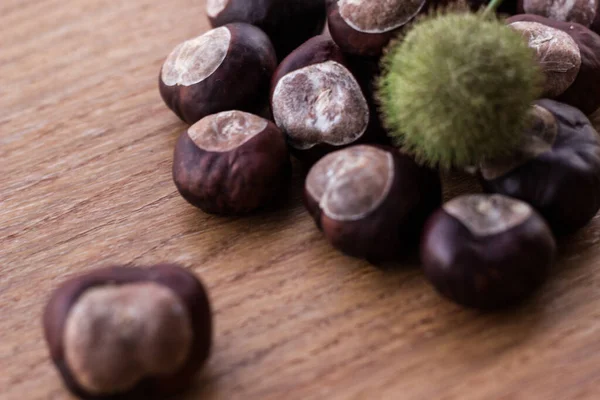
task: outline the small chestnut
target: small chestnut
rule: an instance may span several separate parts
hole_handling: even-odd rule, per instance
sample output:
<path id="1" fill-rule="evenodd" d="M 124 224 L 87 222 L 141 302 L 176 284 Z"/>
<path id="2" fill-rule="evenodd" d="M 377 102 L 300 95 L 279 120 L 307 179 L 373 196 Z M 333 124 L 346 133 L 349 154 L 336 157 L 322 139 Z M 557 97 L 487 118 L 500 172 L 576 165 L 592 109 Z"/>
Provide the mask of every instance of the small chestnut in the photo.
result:
<path id="1" fill-rule="evenodd" d="M 280 61 L 297 47 L 310 38 L 321 33 L 325 24 L 326 14 L 326 7 L 325 0 L 207 0 L 206 4 L 207 14 L 212 26 L 216 27 L 235 22 L 242 22 L 251 24 L 260 27 L 271 39 Z"/>
<path id="2" fill-rule="evenodd" d="M 420 233 L 426 218 L 441 204 L 442 198 L 440 178 L 436 171 L 419 165 L 411 158 L 392 148 L 368 145 L 358 145 L 331 153 L 324 157 L 311 168 L 305 181 L 304 204 L 318 227 L 334 247 L 349 255 L 366 259 L 374 263 L 394 260 L 404 256 L 413 248 L 417 246 Z"/>
<path id="3" fill-rule="evenodd" d="M 444 204 L 442 208 L 435 212 L 426 223 L 421 242 L 421 259 L 424 273 L 439 293 L 459 304 L 469 307 L 483 309 L 503 308 L 521 301 L 535 290 L 546 278 L 555 258 L 556 244 L 551 232 L 545 221 L 528 204 L 505 196 L 476 194 L 458 197 Z"/>
<path id="4" fill-rule="evenodd" d="M 588 28 L 597 33 L 600 33 L 600 2 L 593 0 L 575 0 L 571 1 L 559 0 L 519 0 L 517 4 L 517 10 L 519 14 L 530 14 L 539 15 L 553 20 L 578 23 Z"/>
<path id="5" fill-rule="evenodd" d="M 536 51 L 540 66 L 546 77 L 543 98 L 551 98 L 578 108 L 589 116 L 600 111 L 600 57 L 600 36 L 580 24 L 571 22 L 555 21 L 541 16 L 525 14 L 511 17 L 505 21 L 510 27 L 522 33 L 528 42 L 530 47 Z"/>
<path id="6" fill-rule="evenodd" d="M 487 161 L 481 164 L 480 175 L 482 186 L 487 192 L 498 193 L 517 198 L 530 204 L 547 220 L 555 234 L 566 234 L 571 233 L 587 224 L 594 216 L 600 208 L 600 138 L 588 119 L 582 112 L 571 106 L 551 100 L 539 100 L 532 110 L 532 124 L 524 133 L 520 147 L 511 154 L 501 159 Z"/>
<path id="7" fill-rule="evenodd" d="M 163 397 L 185 388 L 209 356 L 212 337 L 212 319 L 208 296 L 202 284 L 193 274 L 178 266 L 162 264 L 148 268 L 112 267 L 97 270 L 67 281 L 55 291 L 45 309 L 43 320 L 44 331 L 51 357 L 60 372 L 67 387 L 76 395 L 83 398 L 98 399 Z"/>
<path id="8" fill-rule="evenodd" d="M 249 212 L 264 205 L 280 193 L 288 182 L 291 174 L 291 164 L 288 150 L 283 133 L 272 122 L 252 114 L 234 110 L 207 116 L 189 128 L 180 135 L 175 148 L 173 167 L 173 179 L 181 195 L 190 203 L 208 213 L 219 214 L 239 214 Z"/>
<path id="9" fill-rule="evenodd" d="M 244 23 L 234 23 L 211 30 L 196 38 L 187 41 L 177 46 L 167 58 L 162 67 L 159 78 L 160 93 L 166 105 L 184 121 L 191 125 L 209 114 L 236 109 L 251 112 L 260 113 L 268 104 L 269 85 L 271 77 L 277 65 L 276 55 L 269 39 L 259 28 Z"/>
<path id="10" fill-rule="evenodd" d="M 332 3 L 328 9 L 328 25 L 331 36 L 335 42 L 345 53 L 374 57 L 381 55 L 383 50 L 390 40 L 399 34 L 418 14 L 427 9 L 428 0 L 341 0 Z"/>
<path id="11" fill-rule="evenodd" d="M 359 142 L 367 142 L 375 139 L 375 135 L 386 136 L 376 128 L 377 114 L 370 110 L 369 102 L 360 84 L 347 65 L 346 59 L 337 45 L 328 37 L 321 35 L 309 40 L 289 55 L 278 67 L 273 77 L 271 91 L 271 106 L 275 122 L 285 133 L 293 155 L 310 164 L 329 152 Z"/>

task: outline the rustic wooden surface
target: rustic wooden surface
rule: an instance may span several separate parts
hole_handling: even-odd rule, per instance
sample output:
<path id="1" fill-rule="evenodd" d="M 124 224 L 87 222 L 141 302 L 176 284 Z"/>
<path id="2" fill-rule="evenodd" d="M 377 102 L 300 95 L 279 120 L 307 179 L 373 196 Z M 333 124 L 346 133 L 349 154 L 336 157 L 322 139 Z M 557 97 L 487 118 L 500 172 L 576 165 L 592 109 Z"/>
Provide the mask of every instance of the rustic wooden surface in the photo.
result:
<path id="1" fill-rule="evenodd" d="M 205 215 L 185 203 L 176 192 L 170 176 L 172 146 L 184 126 L 161 102 L 157 88 L 157 75 L 163 59 L 177 43 L 207 30 L 202 1 L 14 0 L 0 1 L 0 396 L 2 400 L 70 399 L 48 357 L 42 335 L 40 313 L 53 288 L 66 277 L 112 263 L 142 265 L 165 261 L 180 262 L 200 275 L 209 288 L 217 320 L 213 355 L 186 399 L 600 399 L 600 220 L 561 245 L 561 259 L 550 281 L 533 300 L 515 312 L 486 315 L 464 310 L 439 298 L 426 283 L 415 264 L 384 271 L 336 253 L 322 238 L 301 206 L 298 174 L 290 194 L 276 209 L 246 218 L 225 219 Z M 470 187 L 456 180 L 448 185 L 449 194 Z"/>

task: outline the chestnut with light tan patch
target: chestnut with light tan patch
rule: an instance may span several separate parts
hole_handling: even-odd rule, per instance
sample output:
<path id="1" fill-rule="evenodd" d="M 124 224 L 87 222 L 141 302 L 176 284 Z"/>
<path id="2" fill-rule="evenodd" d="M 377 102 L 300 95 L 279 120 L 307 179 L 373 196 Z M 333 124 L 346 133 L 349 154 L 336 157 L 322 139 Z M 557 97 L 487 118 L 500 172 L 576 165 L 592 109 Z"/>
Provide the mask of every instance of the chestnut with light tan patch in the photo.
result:
<path id="1" fill-rule="evenodd" d="M 384 1 L 362 0 L 338 0 L 339 12 L 344 21 L 350 26 L 359 32 L 368 33 L 385 33 L 404 25 L 418 14 L 424 6 L 426 2 L 425 0 L 388 0 Z"/>
<path id="2" fill-rule="evenodd" d="M 509 26 L 518 31 L 528 40 L 529 47 L 535 50 L 538 61 L 545 75 L 544 95 L 548 97 L 555 97 L 560 95 L 566 91 L 574 82 L 579 72 L 582 63 L 580 50 L 577 44 L 570 35 L 562 31 L 540 23 L 526 21 L 512 22 Z"/>
<path id="3" fill-rule="evenodd" d="M 206 2 L 206 6 L 207 14 L 209 17 L 214 18 L 218 16 L 229 4 L 231 0 L 207 0 Z"/>
<path id="4" fill-rule="evenodd" d="M 574 22 L 589 27 L 594 23 L 597 14 L 598 4 L 598 0 L 521 0 L 521 7 L 524 13 L 543 16 L 557 21 Z"/>
<path id="5" fill-rule="evenodd" d="M 249 113 L 238 111 L 228 111 L 206 117 L 188 129 L 187 133 L 196 146 L 207 151 L 223 152 L 231 150 L 242 145 L 252 138 L 266 129 L 268 125 L 268 120 Z"/>
<path id="6" fill-rule="evenodd" d="M 89 289 L 82 295 L 71 309 L 65 324 L 63 341 L 66 361 L 74 377 L 87 392 L 102 395 L 129 391 L 147 375 L 158 375 L 175 373 L 183 366 L 190 354 L 193 338 L 193 332 L 189 315 L 184 304 L 170 289 L 153 282 L 145 282 L 119 286 L 108 285 Z"/>
<path id="7" fill-rule="evenodd" d="M 368 104 L 357 81 L 347 68 L 335 61 L 329 61 L 321 63 L 310 65 L 291 72 L 281 78 L 276 85 L 272 97 L 272 105 L 275 122 L 288 136 L 292 146 L 301 150 L 309 149 L 319 143 L 324 143 L 336 146 L 341 146 L 354 142 L 363 135 L 367 128 L 370 116 Z"/>
<path id="8" fill-rule="evenodd" d="M 348 255 L 363 258 L 375 263 L 401 258 L 414 246 L 424 222 L 428 215 L 441 204 L 441 184 L 436 171 L 417 165 L 413 159 L 392 148 L 367 145 L 356 145 L 327 155 L 318 161 L 311 169 L 305 181 L 304 202 L 315 223 L 332 245 Z"/>

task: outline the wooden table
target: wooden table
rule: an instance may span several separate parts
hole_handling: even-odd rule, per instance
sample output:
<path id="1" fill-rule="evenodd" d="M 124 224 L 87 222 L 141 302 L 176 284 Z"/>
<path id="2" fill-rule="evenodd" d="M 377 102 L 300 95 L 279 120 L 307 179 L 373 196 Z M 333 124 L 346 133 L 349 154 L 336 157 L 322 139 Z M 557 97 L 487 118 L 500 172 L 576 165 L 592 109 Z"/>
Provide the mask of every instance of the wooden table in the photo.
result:
<path id="1" fill-rule="evenodd" d="M 577 399 L 600 399 L 600 222 L 597 218 L 590 226 L 561 245 L 561 258 L 550 281 L 529 303 L 516 311 L 489 315 L 464 310 L 436 296 L 415 264 L 384 271 L 332 251 L 300 204 L 301 179 L 297 172 L 292 191 L 278 208 L 245 218 L 221 218 L 205 215 L 187 204 L 176 192 L 170 176 L 173 144 L 185 126 L 162 104 L 157 87 L 157 74 L 164 58 L 178 42 L 207 30 L 203 1 L 4 0 L 0 4 L 0 394 L 1 400 L 70 399 L 48 357 L 40 325 L 41 311 L 54 287 L 69 276 L 109 264 L 146 265 L 163 261 L 179 262 L 200 275 L 210 290 L 216 323 L 215 342 L 212 358 L 185 399 Z M 474 186 L 460 178 L 447 183 L 448 196 Z"/>

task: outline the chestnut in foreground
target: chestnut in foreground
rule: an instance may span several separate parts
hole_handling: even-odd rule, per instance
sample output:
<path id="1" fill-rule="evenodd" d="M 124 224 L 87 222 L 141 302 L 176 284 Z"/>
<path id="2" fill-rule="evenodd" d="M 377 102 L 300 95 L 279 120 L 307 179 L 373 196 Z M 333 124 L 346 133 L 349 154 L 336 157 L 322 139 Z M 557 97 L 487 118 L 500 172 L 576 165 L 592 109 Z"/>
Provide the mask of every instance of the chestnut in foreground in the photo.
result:
<path id="1" fill-rule="evenodd" d="M 508 18 L 506 22 L 511 27 L 521 32 L 528 41 L 530 47 L 536 50 L 540 66 L 546 77 L 543 97 L 550 98 L 573 106 L 579 109 L 589 116 L 600 111 L 600 57 L 600 36 L 580 24 L 569 22 L 555 21 L 541 16 L 524 14 Z"/>
<path id="2" fill-rule="evenodd" d="M 334 41 L 346 53 L 374 57 L 381 55 L 383 50 L 390 40 L 398 35 L 402 29 L 414 19 L 420 12 L 425 11 L 428 0 L 340 0 L 330 5 L 328 9 L 328 25 L 330 33 Z"/>
<path id="3" fill-rule="evenodd" d="M 270 80 L 277 65 L 276 55 L 269 39 L 260 29 L 248 24 L 236 23 L 211 30 L 200 36 L 178 45 L 168 57 L 162 67 L 159 79 L 160 93 L 167 106 L 185 122 L 192 124 L 211 114 L 234 109 L 258 113 L 267 106 Z"/>
<path id="4" fill-rule="evenodd" d="M 533 14 L 542 16 L 553 20 L 567 22 L 572 22 L 580 24 L 588 28 L 597 33 L 600 32 L 600 2 L 593 0 L 575 0 L 571 1 L 557 0 L 519 0 L 517 4 L 517 10 L 519 14 Z"/>
<path id="5" fill-rule="evenodd" d="M 332 245 L 348 255 L 366 259 L 374 263 L 395 260 L 409 253 L 416 245 L 425 220 L 441 203 L 442 196 L 439 174 L 434 170 L 420 166 L 409 156 L 401 154 L 395 149 L 379 146 L 357 145 L 327 155 L 314 165 L 306 178 L 304 194 L 304 203 L 316 224 Z"/>
<path id="6" fill-rule="evenodd" d="M 284 134 L 271 122 L 255 115 L 239 111 L 227 111 L 203 118 L 180 135 L 175 148 L 173 168 L 173 178 L 179 192 L 188 202 L 208 213 L 227 215 L 246 213 L 265 205 L 284 189 L 291 176 L 291 164 Z"/>
<path id="7" fill-rule="evenodd" d="M 271 106 L 275 122 L 285 133 L 293 155 L 308 163 L 313 163 L 327 153 L 352 144 L 375 140 L 377 135 L 384 137 L 384 133 L 377 128 L 377 114 L 370 110 L 369 103 L 360 84 L 348 67 L 344 55 L 330 38 L 322 35 L 309 40 L 289 55 L 278 67 L 273 77 L 271 92 Z"/>
<path id="8" fill-rule="evenodd" d="M 502 194 L 520 199 L 530 204 L 542 214 L 551 226 L 555 234 L 566 234 L 571 233 L 587 224 L 596 214 L 600 208 L 600 137 L 586 116 L 576 108 L 551 100 L 540 100 L 532 109 L 533 122 L 530 128 L 524 132 L 520 148 L 505 158 L 482 163 L 480 175 L 482 185 L 486 191 Z"/>
<path id="9" fill-rule="evenodd" d="M 321 33 L 324 27 L 326 16 L 326 7 L 325 0 L 207 0 L 206 5 L 208 17 L 212 26 L 216 27 L 235 22 L 243 22 L 257 26 L 266 32 L 274 44 L 279 60 L 281 60 L 297 47 L 310 38 Z"/>
<path id="10" fill-rule="evenodd" d="M 496 309 L 513 305 L 530 295 L 546 278 L 555 258 L 556 244 L 551 232 L 545 221 L 526 203 L 500 195 L 486 195 L 478 194 L 458 197 L 445 204 L 427 220 L 421 243 L 421 259 L 424 273 L 439 293 L 459 304 L 477 309 Z"/>
<path id="11" fill-rule="evenodd" d="M 96 399 L 135 398 L 163 398 L 186 387 L 209 356 L 212 337 L 212 319 L 208 296 L 202 284 L 194 275 L 183 268 L 173 265 L 162 264 L 147 268 L 112 267 L 93 271 L 70 280 L 58 287 L 45 309 L 43 320 L 45 337 L 53 360 L 69 389 L 77 396 Z"/>

